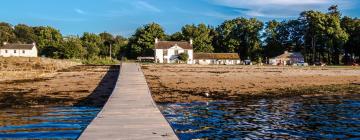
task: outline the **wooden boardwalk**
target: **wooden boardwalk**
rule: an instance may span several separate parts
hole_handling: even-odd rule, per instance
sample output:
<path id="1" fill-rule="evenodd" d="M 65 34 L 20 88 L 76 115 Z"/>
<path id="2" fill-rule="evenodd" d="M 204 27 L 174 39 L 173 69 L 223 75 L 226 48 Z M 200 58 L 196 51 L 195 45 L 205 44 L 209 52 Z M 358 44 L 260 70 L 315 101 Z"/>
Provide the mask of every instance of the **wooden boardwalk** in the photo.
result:
<path id="1" fill-rule="evenodd" d="M 150 91 L 139 65 L 135 63 L 123 63 L 119 77 L 115 88 L 110 98 L 102 110 L 98 115 L 85 130 L 79 138 L 81 140 L 103 140 L 107 139 L 111 140 L 134 139 L 144 139 L 149 140 L 170 139 L 168 140 L 178 139 L 167 121 L 158 109 L 153 100 L 150 94 Z"/>

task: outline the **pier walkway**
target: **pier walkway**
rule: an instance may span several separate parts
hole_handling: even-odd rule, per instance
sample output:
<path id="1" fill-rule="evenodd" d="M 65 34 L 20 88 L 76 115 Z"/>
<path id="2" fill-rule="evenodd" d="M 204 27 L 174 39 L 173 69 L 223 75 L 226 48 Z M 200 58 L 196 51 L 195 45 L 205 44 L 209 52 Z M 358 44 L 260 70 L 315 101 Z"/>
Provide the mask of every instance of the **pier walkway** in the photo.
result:
<path id="1" fill-rule="evenodd" d="M 115 88 L 110 98 L 102 110 L 98 115 L 85 130 L 82 134 L 79 139 L 84 140 L 125 140 L 129 139 L 134 140 L 138 139 L 155 140 L 165 139 L 174 140 L 178 139 L 171 127 L 167 121 L 158 109 L 152 98 L 144 76 L 139 65 L 135 63 L 123 63 L 121 69 L 120 74 Z"/>

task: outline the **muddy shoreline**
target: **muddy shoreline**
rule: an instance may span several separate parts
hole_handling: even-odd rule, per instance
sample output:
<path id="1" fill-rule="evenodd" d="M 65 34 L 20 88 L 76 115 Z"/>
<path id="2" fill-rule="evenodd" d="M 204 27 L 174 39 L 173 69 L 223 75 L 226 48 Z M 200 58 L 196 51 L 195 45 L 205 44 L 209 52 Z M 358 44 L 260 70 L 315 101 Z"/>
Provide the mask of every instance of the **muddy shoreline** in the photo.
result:
<path id="1" fill-rule="evenodd" d="M 48 72 L 28 78 L 22 79 L 18 77 L 11 79 L 7 78 L 3 80 L 0 80 L 0 108 L 16 108 L 33 107 L 56 106 L 95 106 L 99 107 L 103 106 L 112 92 L 118 76 L 119 74 L 119 66 L 106 66 L 84 65 L 78 65 L 69 67 L 52 72 Z M 26 75 L 27 71 L 15 71 Z"/>
<path id="2" fill-rule="evenodd" d="M 228 100 L 238 100 L 270 98 L 279 98 L 297 96 L 310 96 L 333 95 L 356 94 L 360 94 L 360 69 L 356 67 L 284 67 L 262 66 L 212 66 L 190 65 L 166 65 L 144 64 L 142 68 L 155 101 L 159 103 L 190 102 L 197 101 Z"/>

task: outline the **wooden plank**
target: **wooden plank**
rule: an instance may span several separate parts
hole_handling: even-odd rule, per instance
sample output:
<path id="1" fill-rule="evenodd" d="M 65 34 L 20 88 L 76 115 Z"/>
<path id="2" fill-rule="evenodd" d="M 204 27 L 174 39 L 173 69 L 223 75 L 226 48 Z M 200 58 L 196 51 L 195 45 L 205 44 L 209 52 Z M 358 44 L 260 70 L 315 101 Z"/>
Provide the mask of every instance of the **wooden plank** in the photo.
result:
<path id="1" fill-rule="evenodd" d="M 82 140 L 96 140 L 100 139 L 102 140 L 107 139 L 111 140 L 134 139 L 144 139 L 148 140 L 155 139 L 153 140 L 163 139 L 172 140 L 178 139 L 171 127 L 157 107 L 152 98 L 144 76 L 139 65 L 135 63 L 123 63 L 121 69 L 120 75 L 115 88 L 110 98 L 102 110 L 98 115 L 84 131 L 79 139 Z"/>

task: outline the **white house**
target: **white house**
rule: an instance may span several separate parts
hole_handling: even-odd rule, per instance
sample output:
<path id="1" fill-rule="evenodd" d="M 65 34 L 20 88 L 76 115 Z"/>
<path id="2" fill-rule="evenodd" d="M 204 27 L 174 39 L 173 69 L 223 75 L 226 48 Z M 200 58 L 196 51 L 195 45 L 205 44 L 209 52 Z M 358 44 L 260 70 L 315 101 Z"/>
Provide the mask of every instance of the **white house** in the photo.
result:
<path id="1" fill-rule="evenodd" d="M 5 43 L 2 44 L 4 45 L 0 47 L 0 57 L 38 57 L 38 51 L 35 43 L 31 44 L 10 44 L 5 42 Z"/>
<path id="2" fill-rule="evenodd" d="M 194 56 L 194 64 L 209 65 L 209 64 L 214 65 L 234 65 L 241 64 L 241 62 L 239 54 L 235 53 L 195 53 Z"/>
<path id="3" fill-rule="evenodd" d="M 291 52 L 285 51 L 284 54 L 278 56 L 269 60 L 269 63 L 273 65 L 291 65 L 299 63 L 304 63 L 304 59 L 303 55 L 299 52 Z"/>
<path id="4" fill-rule="evenodd" d="M 160 41 L 157 39 L 155 39 L 155 62 L 158 63 L 177 63 L 179 62 L 178 55 L 182 53 L 184 53 L 188 54 L 189 58 L 188 59 L 187 64 L 192 64 L 193 60 L 193 47 L 192 40 L 188 41 L 190 42 L 178 41 Z"/>

